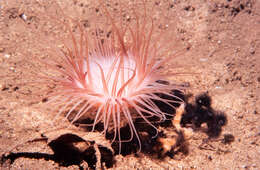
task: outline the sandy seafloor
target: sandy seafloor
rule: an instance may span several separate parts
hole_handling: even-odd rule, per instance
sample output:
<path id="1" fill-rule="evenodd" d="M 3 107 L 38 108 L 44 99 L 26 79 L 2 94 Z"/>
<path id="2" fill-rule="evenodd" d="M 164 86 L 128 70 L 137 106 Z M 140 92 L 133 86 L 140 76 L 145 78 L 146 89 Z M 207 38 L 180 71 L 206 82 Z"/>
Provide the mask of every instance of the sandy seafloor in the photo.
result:
<path id="1" fill-rule="evenodd" d="M 195 96 L 206 91 L 212 98 L 213 108 L 224 112 L 227 116 L 228 122 L 218 140 L 212 141 L 204 150 L 199 147 L 207 137 L 206 133 L 196 132 L 189 142 L 189 154 L 185 156 L 177 156 L 173 158 L 155 159 L 143 154 L 123 156 L 119 155 L 115 156 L 115 162 L 111 169 L 237 169 L 260 169 L 260 102 L 259 98 L 260 90 L 260 1 L 256 0 L 175 0 L 147 1 L 147 8 L 154 6 L 153 12 L 148 11 L 148 15 L 157 18 L 155 28 L 155 36 L 161 30 L 166 29 L 166 37 L 177 42 L 176 49 L 191 48 L 168 63 L 163 69 L 165 73 L 178 72 L 184 72 L 189 74 L 170 77 L 170 81 L 191 84 L 187 91 Z M 49 8 L 47 3 L 41 1 L 29 0 L 21 2 L 14 0 L 1 0 L 0 5 L 0 145 L 0 154 L 6 153 L 14 146 L 27 140 L 39 137 L 42 132 L 56 128 L 50 124 L 53 117 L 49 110 L 48 106 L 39 104 L 44 95 L 38 92 L 53 88 L 34 84 L 36 73 L 46 70 L 33 58 L 37 57 L 52 56 L 48 49 L 61 46 L 59 38 L 64 35 L 64 27 L 58 25 L 58 23 L 49 19 L 44 14 L 51 16 L 51 11 L 43 11 Z M 94 27 L 96 15 L 104 19 L 104 14 L 100 9 L 97 2 L 93 0 L 64 0 L 60 5 L 65 15 L 72 17 L 78 16 L 86 29 Z M 20 157 L 13 162 L 4 162 L 0 169 L 78 169 L 79 165 L 62 166 L 51 160 Z M 29 144 L 25 144 L 15 148 L 12 152 L 30 152 L 53 153 L 43 141 Z M 108 7 L 115 20 L 119 18 L 119 4 L 108 2 Z M 130 13 L 128 16 L 128 7 L 133 5 L 132 1 L 123 0 L 120 4 L 126 19 L 132 18 Z M 227 144 L 220 142 L 225 134 L 232 134 L 235 138 L 234 142 Z M 170 32 L 167 26 L 172 26 Z"/>

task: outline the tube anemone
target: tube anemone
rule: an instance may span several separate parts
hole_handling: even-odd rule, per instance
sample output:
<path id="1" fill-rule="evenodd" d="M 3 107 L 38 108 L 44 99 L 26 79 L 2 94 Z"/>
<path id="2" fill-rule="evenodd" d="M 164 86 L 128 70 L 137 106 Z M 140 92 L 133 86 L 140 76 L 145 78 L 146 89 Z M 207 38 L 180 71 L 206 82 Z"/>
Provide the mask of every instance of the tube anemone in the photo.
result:
<path id="1" fill-rule="evenodd" d="M 59 73 L 54 78 L 49 76 L 49 80 L 53 81 L 59 89 L 52 95 L 53 99 L 50 101 L 59 101 L 59 114 L 66 112 L 66 117 L 72 116 L 72 124 L 84 117 L 93 117 L 92 129 L 95 130 L 97 123 L 103 123 L 104 129 L 104 134 L 112 129 L 114 134 L 114 140 L 118 139 L 120 144 L 125 141 L 121 140 L 120 128 L 127 124 L 129 126 L 130 136 L 128 141 L 131 141 L 135 135 L 141 147 L 141 142 L 137 131 L 134 122 L 136 118 L 141 118 L 148 124 L 156 129 L 156 128 L 149 118 L 154 117 L 158 118 L 158 121 L 164 121 L 168 113 L 162 112 L 160 108 L 156 105 L 155 101 L 160 101 L 172 107 L 170 100 L 163 98 L 155 94 L 162 94 L 178 98 L 170 92 L 179 86 L 159 83 L 157 80 L 164 80 L 165 78 L 158 73 L 158 69 L 172 56 L 162 60 L 155 60 L 159 57 L 160 46 L 156 40 L 152 38 L 154 29 L 154 21 L 146 16 L 144 20 L 150 20 L 141 24 L 140 20 L 137 16 L 134 28 L 129 26 L 123 29 L 118 27 L 106 8 L 104 6 L 104 10 L 112 25 L 112 31 L 110 37 L 106 39 L 101 39 L 97 32 L 94 38 L 88 35 L 81 25 L 77 21 L 77 25 L 80 31 L 80 36 L 77 38 L 68 24 L 65 24 L 70 34 L 72 46 L 64 44 L 66 50 L 62 51 L 64 55 L 62 62 L 56 63 L 60 67 L 51 67 Z"/>

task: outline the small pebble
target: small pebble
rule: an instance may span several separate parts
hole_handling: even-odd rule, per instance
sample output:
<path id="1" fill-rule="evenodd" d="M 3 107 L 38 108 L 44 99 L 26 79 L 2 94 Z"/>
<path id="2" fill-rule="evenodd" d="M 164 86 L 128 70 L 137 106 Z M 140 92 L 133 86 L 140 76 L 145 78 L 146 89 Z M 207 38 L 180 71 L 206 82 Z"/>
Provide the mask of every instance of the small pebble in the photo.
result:
<path id="1" fill-rule="evenodd" d="M 206 62 L 207 60 L 207 58 L 200 58 L 199 60 L 202 62 Z"/>
<path id="2" fill-rule="evenodd" d="M 128 14 L 126 17 L 127 22 L 128 20 L 129 22 L 131 18 Z"/>
<path id="3" fill-rule="evenodd" d="M 255 49 L 254 48 L 250 48 L 250 54 L 253 54 L 251 55 L 255 54 Z"/>
<path id="4" fill-rule="evenodd" d="M 235 140 L 234 136 L 231 134 L 224 134 L 224 139 L 223 137 L 222 143 L 227 144 L 229 144 Z"/>
<path id="5" fill-rule="evenodd" d="M 211 156 L 208 156 L 208 158 L 210 161 L 213 160 Z"/>
<path id="6" fill-rule="evenodd" d="M 15 68 L 14 67 L 10 67 L 9 69 L 14 72 L 16 72 Z"/>
<path id="7" fill-rule="evenodd" d="M 10 54 L 5 54 L 4 57 L 8 59 L 9 57 L 10 59 Z"/>
<path id="8" fill-rule="evenodd" d="M 25 21 L 27 20 L 27 17 L 24 13 L 19 16 Z"/>
<path id="9" fill-rule="evenodd" d="M 239 115 L 238 118 L 239 119 L 243 119 L 243 115 Z"/>
<path id="10" fill-rule="evenodd" d="M 1 47 L 0 46 L 0 51 L 1 53 L 5 51 L 5 48 Z"/>
<path id="11" fill-rule="evenodd" d="M 242 165 L 241 167 L 245 169 L 249 168 L 248 165 Z"/>
<path id="12" fill-rule="evenodd" d="M 260 136 L 260 128 L 259 126 L 258 131 L 256 135 L 259 136 Z"/>

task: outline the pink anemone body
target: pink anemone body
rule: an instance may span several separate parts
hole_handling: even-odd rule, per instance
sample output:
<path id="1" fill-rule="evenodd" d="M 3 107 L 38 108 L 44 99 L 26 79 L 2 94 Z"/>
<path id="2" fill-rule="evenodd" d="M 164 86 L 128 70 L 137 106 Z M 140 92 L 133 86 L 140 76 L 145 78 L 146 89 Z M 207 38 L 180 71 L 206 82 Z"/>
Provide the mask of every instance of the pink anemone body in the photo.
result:
<path id="1" fill-rule="evenodd" d="M 158 68 L 162 66 L 169 58 L 162 60 L 157 60 L 156 57 L 160 57 L 158 53 L 160 47 L 157 43 L 156 39 L 152 42 L 153 28 L 153 22 L 149 28 L 146 21 L 141 27 L 137 18 L 135 29 L 129 27 L 121 31 L 117 26 L 113 20 L 107 12 L 112 24 L 112 31 L 110 39 L 100 39 L 98 35 L 91 39 L 79 23 L 80 33 L 80 37 L 76 38 L 70 27 L 66 24 L 72 40 L 72 48 L 66 46 L 66 52 L 63 51 L 64 57 L 62 63 L 56 63 L 61 67 L 54 67 L 60 74 L 53 80 L 59 88 L 53 96 L 58 100 L 61 106 L 59 114 L 66 112 L 67 117 L 76 112 L 73 116 L 72 123 L 74 123 L 81 118 L 93 114 L 93 131 L 98 123 L 103 123 L 105 133 L 110 129 L 114 130 L 114 140 L 117 138 L 121 143 L 120 130 L 123 120 L 130 126 L 129 130 L 131 135 L 128 141 L 132 140 L 135 134 L 140 144 L 140 140 L 134 124 L 135 118 L 142 118 L 144 122 L 156 128 L 149 120 L 150 117 L 157 117 L 159 122 L 165 120 L 167 113 L 162 112 L 159 107 L 155 104 L 155 100 L 165 103 L 173 107 L 167 99 L 162 98 L 157 95 L 159 93 L 175 97 L 170 91 L 179 87 L 173 85 L 158 83 L 157 80 L 165 79 L 158 72 Z M 130 40 L 126 42 L 127 37 Z"/>

